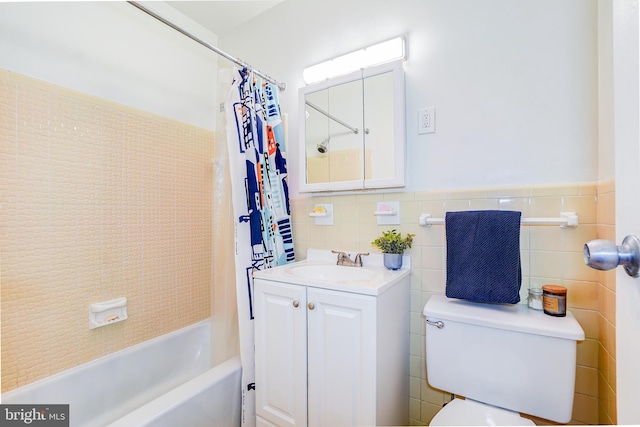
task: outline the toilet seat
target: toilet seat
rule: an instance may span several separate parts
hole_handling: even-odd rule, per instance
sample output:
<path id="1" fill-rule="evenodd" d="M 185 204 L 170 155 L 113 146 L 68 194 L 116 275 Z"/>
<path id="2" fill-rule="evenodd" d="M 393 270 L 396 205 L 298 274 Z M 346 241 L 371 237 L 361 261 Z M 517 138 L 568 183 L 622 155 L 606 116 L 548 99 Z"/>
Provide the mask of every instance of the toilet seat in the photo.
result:
<path id="1" fill-rule="evenodd" d="M 508 426 L 535 426 L 534 422 L 528 419 L 521 417 L 519 413 L 489 405 L 469 399 L 464 400 L 455 398 L 440 410 L 434 417 L 429 425 L 432 426 L 472 426 L 487 425 Z"/>

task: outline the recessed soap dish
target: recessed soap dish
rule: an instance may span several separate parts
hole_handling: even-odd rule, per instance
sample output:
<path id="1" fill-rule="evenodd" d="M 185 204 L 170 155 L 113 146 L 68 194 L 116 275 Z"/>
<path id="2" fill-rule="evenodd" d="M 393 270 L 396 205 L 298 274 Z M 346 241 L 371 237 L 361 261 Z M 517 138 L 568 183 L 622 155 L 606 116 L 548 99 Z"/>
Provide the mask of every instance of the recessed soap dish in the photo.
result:
<path id="1" fill-rule="evenodd" d="M 314 211 L 309 213 L 309 216 L 315 218 L 315 225 L 333 225 L 334 218 L 333 215 L 333 203 L 327 204 L 315 204 Z"/>
<path id="2" fill-rule="evenodd" d="M 378 202 L 376 211 L 373 212 L 377 217 L 377 225 L 383 225 L 400 224 L 400 201 L 386 201 L 384 202 Z"/>
<path id="3" fill-rule="evenodd" d="M 128 318 L 127 313 L 127 297 L 123 297 L 107 301 L 91 304 L 89 312 L 89 329 L 94 329 L 123 321 Z"/>

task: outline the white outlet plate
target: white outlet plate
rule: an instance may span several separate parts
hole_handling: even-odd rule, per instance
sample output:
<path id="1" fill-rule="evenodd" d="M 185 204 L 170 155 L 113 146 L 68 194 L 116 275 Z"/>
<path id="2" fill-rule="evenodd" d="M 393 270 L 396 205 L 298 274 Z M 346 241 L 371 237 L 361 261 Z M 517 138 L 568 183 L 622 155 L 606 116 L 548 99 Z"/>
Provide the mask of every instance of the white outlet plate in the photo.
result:
<path id="1" fill-rule="evenodd" d="M 420 108 L 418 115 L 418 133 L 421 134 L 431 133 L 435 133 L 435 107 L 430 107 L 426 108 Z"/>

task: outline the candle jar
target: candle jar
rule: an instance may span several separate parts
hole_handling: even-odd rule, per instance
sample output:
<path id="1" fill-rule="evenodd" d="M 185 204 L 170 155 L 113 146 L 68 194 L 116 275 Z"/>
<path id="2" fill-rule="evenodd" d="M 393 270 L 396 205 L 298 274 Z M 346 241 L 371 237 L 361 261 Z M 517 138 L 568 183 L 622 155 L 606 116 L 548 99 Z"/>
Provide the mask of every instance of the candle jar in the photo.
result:
<path id="1" fill-rule="evenodd" d="M 528 307 L 535 310 L 543 310 L 543 290 L 539 288 L 529 288 L 528 301 Z"/>
<path id="2" fill-rule="evenodd" d="M 543 297 L 543 305 L 544 313 L 552 316 L 561 317 L 566 316 L 566 296 L 567 290 L 565 287 L 554 285 L 542 285 Z"/>

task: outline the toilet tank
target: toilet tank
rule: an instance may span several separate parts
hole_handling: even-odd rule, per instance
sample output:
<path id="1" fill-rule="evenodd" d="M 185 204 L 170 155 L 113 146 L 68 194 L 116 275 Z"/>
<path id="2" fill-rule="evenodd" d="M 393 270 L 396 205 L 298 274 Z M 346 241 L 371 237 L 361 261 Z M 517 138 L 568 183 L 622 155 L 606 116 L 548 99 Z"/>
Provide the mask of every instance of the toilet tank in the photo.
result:
<path id="1" fill-rule="evenodd" d="M 428 382 L 432 387 L 484 403 L 562 423 L 566 423 L 571 420 L 575 382 L 577 341 L 584 340 L 584 332 L 571 313 L 567 312 L 567 317 L 554 317 L 529 308 L 525 305 L 482 304 L 433 295 L 423 309 L 426 320 L 426 361 Z M 442 322 L 442 328 L 435 326 L 433 322 Z"/>

